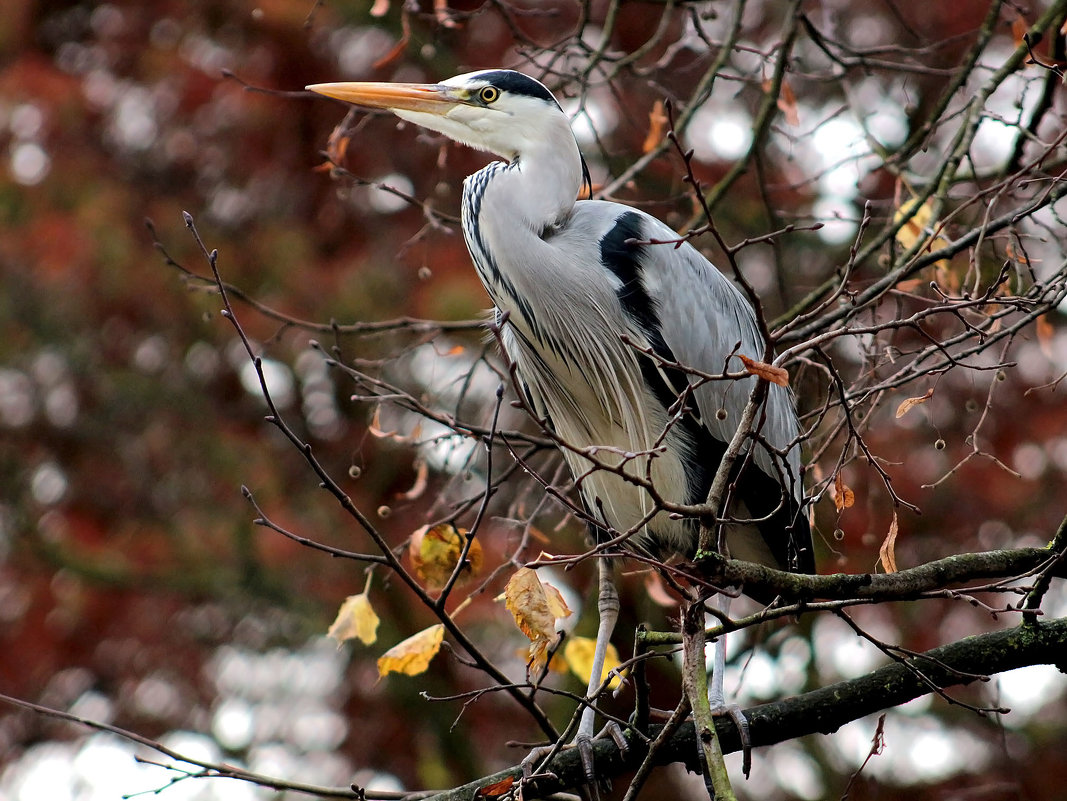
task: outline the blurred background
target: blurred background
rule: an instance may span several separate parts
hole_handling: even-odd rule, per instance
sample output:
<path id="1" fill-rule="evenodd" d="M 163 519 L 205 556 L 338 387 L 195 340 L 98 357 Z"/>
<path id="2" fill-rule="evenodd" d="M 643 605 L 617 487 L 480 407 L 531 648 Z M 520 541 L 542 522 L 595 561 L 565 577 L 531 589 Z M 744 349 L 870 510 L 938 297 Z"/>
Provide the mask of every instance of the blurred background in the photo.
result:
<path id="1" fill-rule="evenodd" d="M 749 166 L 715 207 L 717 228 L 732 242 L 794 224 L 808 228 L 773 248 L 743 251 L 742 264 L 774 318 L 846 263 L 867 201 L 880 227 L 945 154 L 936 134 L 900 176 L 878 166 L 920 126 L 985 26 L 989 38 L 956 98 L 962 104 L 1017 46 L 1019 20 L 1032 23 L 1050 4 L 812 2 L 777 115 L 752 156 L 753 126 L 788 16 L 784 3 L 486 2 L 143 1 L 106 3 L 6 0 L 0 19 L 0 692 L 138 732 L 190 756 L 228 762 L 292 781 L 397 790 L 454 786 L 518 761 L 505 742 L 539 737 L 507 697 L 490 695 L 474 703 L 425 701 L 487 685 L 446 649 L 424 676 L 377 678 L 380 652 L 434 621 L 403 586 L 378 573 L 371 593 L 382 624 L 376 646 L 337 645 L 323 636 L 342 599 L 365 588 L 365 567 L 306 548 L 252 522 L 259 514 L 240 493 L 245 485 L 277 526 L 343 549 L 368 551 L 367 538 L 320 487 L 298 451 L 267 423 L 259 380 L 208 282 L 209 267 L 181 217 L 188 210 L 227 282 L 240 289 L 236 313 L 263 361 L 274 402 L 342 487 L 396 548 L 447 505 L 484 488 L 480 448 L 406 408 L 353 400 L 366 386 L 326 364 L 323 351 L 384 376 L 427 404 L 488 427 L 495 407 L 495 349 L 470 325 L 487 305 L 457 226 L 461 180 L 487 159 L 384 117 L 357 116 L 327 145 L 346 108 L 299 92 L 308 83 L 349 79 L 430 81 L 479 67 L 516 66 L 558 88 L 599 187 L 623 179 L 612 194 L 683 228 L 695 215 L 680 157 L 669 148 L 638 173 L 625 171 L 656 144 L 656 101 L 694 92 L 743 6 L 738 42 L 683 137 L 698 179 L 713 186 L 743 157 Z M 1062 387 L 1038 389 L 1067 370 L 1067 331 L 1061 311 L 1014 340 L 1004 371 L 951 373 L 928 402 L 895 420 L 896 403 L 933 385 L 909 386 L 873 410 L 865 435 L 899 493 L 923 514 L 900 513 L 897 561 L 902 568 L 956 553 L 1048 542 L 1065 511 L 1067 416 Z M 1052 667 L 1033 667 L 957 693 L 972 704 L 1011 706 L 1010 716 L 984 716 L 927 696 L 889 714 L 885 748 L 852 784 L 853 798 L 1055 799 L 1067 781 L 1067 681 Z M 182 774 L 133 759 L 165 760 L 123 739 L 0 705 L 0 796 L 15 801 L 113 799 L 164 787 Z M 809 618 L 765 633 L 758 651 L 738 637 L 726 687 L 744 705 L 864 674 L 886 659 L 835 618 Z M 757 752 L 752 779 L 736 783 L 745 798 L 837 798 L 868 753 L 875 722 L 866 718 L 838 731 Z M 872 572 L 894 511 L 876 472 L 856 462 L 844 474 L 857 502 L 839 512 L 827 495 L 816 507 L 821 572 Z M 492 568 L 513 555 L 518 536 L 557 554 L 582 550 L 583 532 L 516 471 L 481 538 Z M 1017 143 L 1051 78 L 1033 65 L 1006 80 L 988 101 L 967 158 L 974 173 L 992 173 L 1033 156 Z M 1018 620 L 950 601 L 863 608 L 854 617 L 879 638 L 920 650 Z M 497 602 L 506 575 L 490 580 L 462 624 L 519 681 L 525 641 Z M 1026 223 L 1028 261 L 1041 273 L 1063 268 L 1063 203 Z M 673 610 L 649 597 L 642 574 L 625 582 L 626 613 L 615 642 L 625 654 L 636 621 L 670 629 Z M 272 798 L 281 794 L 236 781 L 185 779 L 166 788 L 163 799 Z M 578 609 L 592 610 L 588 567 L 553 577 Z M 1065 125 L 1061 85 L 1031 139 L 1050 142 Z M 332 327 L 408 317 L 461 324 L 349 332 Z M 675 797 L 695 780 L 671 768 L 645 798 Z M 655 701 L 674 706 L 678 675 L 664 665 Z M 1067 593 L 1054 583 L 1045 614 L 1067 615 Z M 837 451 L 825 450 L 816 479 L 834 474 Z M 599 57 L 599 72 L 583 85 L 573 77 Z M 548 709 L 562 726 L 572 705 L 551 701 Z M 522 417 L 505 405 L 501 427 L 522 427 Z M 348 174 L 323 168 L 327 147 Z M 1049 148 L 1049 164 L 1064 164 L 1063 144 Z M 596 617 L 587 613 L 574 625 L 589 634 Z M 574 676 L 552 681 L 580 692 Z"/>

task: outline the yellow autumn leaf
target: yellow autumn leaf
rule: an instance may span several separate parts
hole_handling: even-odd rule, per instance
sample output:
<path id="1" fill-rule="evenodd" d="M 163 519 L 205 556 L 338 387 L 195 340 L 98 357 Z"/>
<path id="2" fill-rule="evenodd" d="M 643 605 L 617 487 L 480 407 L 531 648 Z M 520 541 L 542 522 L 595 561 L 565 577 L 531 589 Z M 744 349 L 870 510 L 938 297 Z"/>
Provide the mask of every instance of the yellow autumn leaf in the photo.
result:
<path id="1" fill-rule="evenodd" d="M 354 638 L 358 639 L 365 645 L 372 645 L 377 640 L 377 629 L 380 621 L 370 602 L 367 591 L 356 595 L 350 596 L 344 601 L 339 610 L 335 620 L 327 632 L 327 636 L 336 639 L 339 647 L 343 642 Z"/>
<path id="2" fill-rule="evenodd" d="M 911 397 L 906 399 L 899 404 L 894 417 L 898 419 L 903 416 L 915 406 L 924 403 L 932 397 L 934 389 L 930 388 L 923 396 Z"/>
<path id="3" fill-rule="evenodd" d="M 933 198 L 930 197 L 916 209 L 917 197 L 902 202 L 894 216 L 894 223 L 900 225 L 896 235 L 896 241 L 906 250 L 910 250 L 918 244 L 924 243 L 921 253 L 929 253 L 948 246 L 948 240 L 939 235 L 935 235 L 938 224 L 933 215 Z M 949 260 L 940 260 L 934 266 L 945 270 L 949 264 Z"/>
<path id="4" fill-rule="evenodd" d="M 504 592 L 505 604 L 521 631 L 530 639 L 554 635 L 556 616 L 552 613 L 542 582 L 533 569 L 521 568 L 509 579 Z"/>
<path id="5" fill-rule="evenodd" d="M 383 677 L 393 672 L 414 676 L 425 672 L 434 656 L 438 653 L 444 636 L 444 625 L 436 624 L 421 631 L 392 647 L 377 660 L 379 676 Z"/>
<path id="6" fill-rule="evenodd" d="M 558 617 L 567 617 L 570 613 L 558 590 L 551 585 L 542 583 L 535 570 L 521 567 L 508 581 L 504 593 L 506 607 L 513 616 L 518 627 L 530 641 L 528 670 L 536 674 L 544 667 L 549 646 L 557 641 L 556 621 Z"/>
<path id="7" fill-rule="evenodd" d="M 462 555 L 468 531 L 449 524 L 441 524 L 433 527 L 424 526 L 413 533 L 408 549 L 408 556 L 416 573 L 431 591 L 443 588 L 454 571 Z M 480 571 L 483 561 L 483 548 L 475 538 L 471 543 L 459 581 L 463 581 Z"/>
<path id="8" fill-rule="evenodd" d="M 554 586 L 547 582 L 541 582 L 542 586 L 544 590 L 550 611 L 556 619 L 564 619 L 570 616 L 572 612 L 567 605 L 560 591 Z"/>
<path id="9" fill-rule="evenodd" d="M 568 639 L 563 650 L 563 656 L 566 663 L 572 672 L 585 683 L 589 683 L 596 643 L 595 639 L 575 636 Z M 609 643 L 607 649 L 601 680 L 611 671 L 619 667 L 621 663 L 617 650 L 614 645 Z M 608 686 L 614 691 L 621 683 L 620 675 L 613 675 Z"/>

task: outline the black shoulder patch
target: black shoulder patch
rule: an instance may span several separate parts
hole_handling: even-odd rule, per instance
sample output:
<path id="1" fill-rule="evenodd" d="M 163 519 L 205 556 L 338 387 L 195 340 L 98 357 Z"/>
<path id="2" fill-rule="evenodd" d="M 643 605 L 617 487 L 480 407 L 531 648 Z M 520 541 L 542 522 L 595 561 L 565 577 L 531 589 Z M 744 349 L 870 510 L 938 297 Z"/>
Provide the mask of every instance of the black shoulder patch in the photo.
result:
<path id="1" fill-rule="evenodd" d="M 646 333 L 658 335 L 660 326 L 653 303 L 646 291 L 642 281 L 640 260 L 646 247 L 630 240 L 644 240 L 640 215 L 629 210 L 617 218 L 614 225 L 600 240 L 601 261 L 618 279 L 622 285 L 617 293 L 620 302 L 630 317 L 639 323 Z"/>
<path id="2" fill-rule="evenodd" d="M 656 304 L 648 294 L 642 279 L 642 262 L 647 246 L 638 243 L 645 238 L 640 215 L 631 211 L 619 216 L 611 230 L 601 238 L 600 245 L 602 263 L 622 282 L 616 294 L 627 316 L 637 324 L 645 334 L 654 352 L 662 359 L 671 362 L 678 360 L 663 338 Z M 665 409 L 669 409 L 689 385 L 688 376 L 679 368 L 662 365 L 650 356 L 642 356 L 639 361 L 645 382 Z M 694 407 L 691 413 L 694 418 L 699 419 L 699 413 Z"/>
<path id="3" fill-rule="evenodd" d="M 490 70 L 482 72 L 477 75 L 479 79 L 484 80 L 504 92 L 537 98 L 545 101 L 559 108 L 559 105 L 552 93 L 540 82 L 522 73 L 511 70 Z"/>

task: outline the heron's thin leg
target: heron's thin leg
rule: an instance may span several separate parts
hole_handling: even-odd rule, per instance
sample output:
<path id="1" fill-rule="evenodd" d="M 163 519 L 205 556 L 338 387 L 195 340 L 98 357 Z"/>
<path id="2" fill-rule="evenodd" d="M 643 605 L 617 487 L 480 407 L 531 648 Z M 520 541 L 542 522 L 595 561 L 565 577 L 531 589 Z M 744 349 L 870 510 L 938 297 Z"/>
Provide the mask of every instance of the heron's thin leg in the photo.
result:
<path id="1" fill-rule="evenodd" d="M 715 641 L 713 651 L 713 672 L 708 695 L 711 708 L 716 711 L 725 709 L 724 677 L 726 657 L 726 635 L 724 632 Z M 712 603 L 719 612 L 728 617 L 731 597 L 724 593 L 718 593 Z"/>
<path id="2" fill-rule="evenodd" d="M 713 674 L 708 693 L 709 704 L 713 712 L 720 714 L 724 712 L 729 715 L 737 727 L 743 753 L 743 773 L 747 777 L 750 771 L 751 761 L 751 739 L 748 721 L 738 704 L 726 704 L 724 688 L 724 679 L 726 656 L 726 634 L 722 633 L 715 641 L 713 652 Z M 713 601 L 714 607 L 724 615 L 728 617 L 731 597 L 725 593 L 719 593 Z"/>
<path id="3" fill-rule="evenodd" d="M 598 601 L 599 623 L 586 698 L 591 701 L 595 693 L 600 689 L 608 645 L 619 614 L 620 604 L 613 577 L 614 567 L 610 559 L 601 558 L 597 560 L 598 568 Z M 578 748 L 587 785 L 584 797 L 590 797 L 597 801 L 600 797 L 593 757 L 593 746 L 595 719 L 595 710 L 591 704 L 583 708 L 577 733 L 572 744 Z M 551 747 L 534 749 L 523 761 L 523 769 L 527 779 L 534 771 L 538 763 L 558 750 L 559 744 Z M 608 730 L 621 749 L 625 747 L 625 741 L 620 732 Z"/>
<path id="4" fill-rule="evenodd" d="M 599 623 L 587 694 L 587 698 L 591 698 L 601 685 L 607 649 L 619 614 L 620 606 L 618 593 L 614 583 L 614 569 L 612 561 L 606 558 L 597 559 L 598 566 L 598 601 Z M 592 706 L 587 706 L 583 711 L 577 737 L 592 738 L 595 724 L 595 711 Z"/>

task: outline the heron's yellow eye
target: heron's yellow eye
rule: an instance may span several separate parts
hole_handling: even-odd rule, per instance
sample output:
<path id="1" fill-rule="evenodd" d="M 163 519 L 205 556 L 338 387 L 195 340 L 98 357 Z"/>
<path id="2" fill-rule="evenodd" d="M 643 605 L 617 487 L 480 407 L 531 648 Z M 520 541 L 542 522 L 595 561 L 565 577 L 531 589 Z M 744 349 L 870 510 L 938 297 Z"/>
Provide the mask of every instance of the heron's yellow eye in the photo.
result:
<path id="1" fill-rule="evenodd" d="M 500 97 L 500 92 L 495 86 L 485 86 L 479 92 L 479 98 L 483 103 L 488 104 L 495 102 Z"/>

